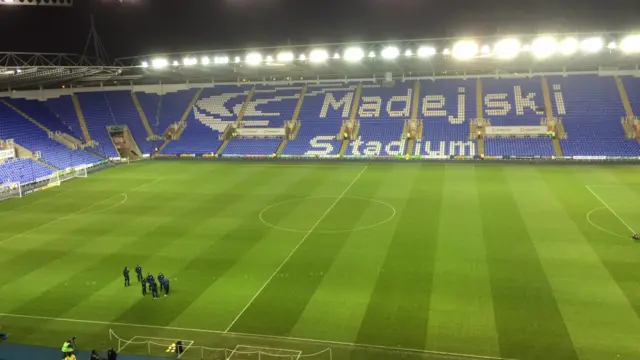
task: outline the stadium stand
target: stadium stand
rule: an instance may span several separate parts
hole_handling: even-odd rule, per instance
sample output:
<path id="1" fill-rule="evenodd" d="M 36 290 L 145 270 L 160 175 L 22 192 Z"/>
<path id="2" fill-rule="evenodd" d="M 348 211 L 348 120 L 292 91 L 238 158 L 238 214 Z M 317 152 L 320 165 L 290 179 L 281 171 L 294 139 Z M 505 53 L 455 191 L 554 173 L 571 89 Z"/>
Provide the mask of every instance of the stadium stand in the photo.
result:
<path id="1" fill-rule="evenodd" d="M 483 79 L 482 82 L 484 93 L 484 116 L 491 121 L 491 126 L 525 126 L 540 125 L 541 118 L 544 117 L 544 103 L 540 79 L 538 76 L 534 78 L 500 79 Z"/>
<path id="2" fill-rule="evenodd" d="M 70 95 L 62 95 L 62 96 L 48 99 L 44 102 L 44 106 L 51 110 L 52 113 L 56 115 L 61 122 L 70 129 L 70 134 L 84 142 L 81 127 Z"/>
<path id="3" fill-rule="evenodd" d="M 61 121 L 45 104 L 47 103 L 36 100 L 31 100 L 16 98 L 15 99 L 7 98 L 7 101 L 28 115 L 53 132 L 59 131 L 63 133 L 67 133 L 73 135 L 73 132 L 70 126 Z"/>
<path id="4" fill-rule="evenodd" d="M 72 150 L 54 140 L 49 138 L 48 134 L 41 128 L 27 120 L 3 103 L 0 103 L 0 139 L 14 139 L 15 142 L 33 152 L 41 151 L 42 156 L 41 160 L 59 169 L 91 164 L 101 161 L 101 158 L 82 150 Z"/>
<path id="5" fill-rule="evenodd" d="M 339 154 L 342 141 L 337 139 L 337 135 L 341 127 L 342 121 L 338 120 L 308 120 L 301 123 L 300 129 L 296 140 L 289 140 L 282 154 L 284 155 L 307 156 L 316 156 L 327 155 L 334 156 Z"/>
<path id="6" fill-rule="evenodd" d="M 120 156 L 113 144 L 111 137 L 108 132 L 106 127 L 112 125 L 117 125 L 111 108 L 103 92 L 87 92 L 77 94 L 91 138 L 99 143 L 97 147 L 99 153 L 111 158 L 112 157 L 116 158 Z"/>
<path id="7" fill-rule="evenodd" d="M 626 89 L 630 104 L 633 112 L 636 117 L 640 116 L 640 78 L 636 77 L 627 76 L 622 78 L 624 85 Z"/>
<path id="8" fill-rule="evenodd" d="M 25 158 L 17 159 L 10 160 L 4 163 L 0 164 L 0 183 L 16 182 L 25 183 L 29 183 L 48 176 L 52 174 L 54 170 L 31 159 Z"/>
<path id="9" fill-rule="evenodd" d="M 625 113 L 614 79 L 610 77 L 602 77 L 594 75 L 577 75 L 567 77 L 549 77 L 549 84 L 553 87 L 553 91 L 562 92 L 564 99 L 562 104 L 555 103 L 556 111 L 563 118 L 564 127 L 568 135 L 568 139 L 561 140 L 561 145 L 565 156 L 640 156 L 640 143 L 634 139 L 625 139 L 620 119 Z"/>
<path id="10" fill-rule="evenodd" d="M 232 139 L 221 153 L 224 155 L 271 155 L 275 153 L 278 146 L 282 140 L 280 139 Z"/>
<path id="11" fill-rule="evenodd" d="M 421 81 L 421 101 L 419 115 L 423 122 L 422 142 L 417 143 L 414 153 L 427 156 L 472 155 L 477 154 L 475 141 L 469 140 L 469 122 L 476 108 L 475 80 L 451 80 Z"/>
<path id="12" fill-rule="evenodd" d="M 549 137 L 533 137 L 531 138 L 489 138 L 485 139 L 485 154 L 491 156 L 520 156 L 524 157 L 543 156 L 549 157 L 554 156 L 554 150 L 553 145 Z"/>
<path id="13" fill-rule="evenodd" d="M 151 153 L 152 149 L 152 142 L 147 140 L 147 133 L 136 109 L 129 91 L 108 91 L 103 93 L 108 104 L 112 112 L 115 123 L 119 125 L 127 125 L 135 141 L 142 153 L 147 154 Z"/>

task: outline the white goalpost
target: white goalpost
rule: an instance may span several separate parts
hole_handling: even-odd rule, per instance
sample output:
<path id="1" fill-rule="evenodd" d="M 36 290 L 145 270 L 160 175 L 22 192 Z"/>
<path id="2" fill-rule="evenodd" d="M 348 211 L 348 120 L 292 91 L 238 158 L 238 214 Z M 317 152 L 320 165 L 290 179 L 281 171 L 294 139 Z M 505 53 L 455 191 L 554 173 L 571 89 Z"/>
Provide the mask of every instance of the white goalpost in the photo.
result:
<path id="1" fill-rule="evenodd" d="M 18 182 L 10 182 L 8 183 L 0 184 L 0 201 L 15 197 L 19 198 L 23 196 L 21 184 Z"/>

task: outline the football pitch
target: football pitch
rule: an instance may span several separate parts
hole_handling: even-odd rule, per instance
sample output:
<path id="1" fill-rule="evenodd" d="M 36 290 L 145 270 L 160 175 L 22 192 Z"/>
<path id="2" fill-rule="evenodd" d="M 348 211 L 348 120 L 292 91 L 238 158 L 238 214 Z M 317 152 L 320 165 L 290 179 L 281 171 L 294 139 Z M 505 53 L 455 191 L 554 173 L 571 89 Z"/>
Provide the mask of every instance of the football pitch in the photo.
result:
<path id="1" fill-rule="evenodd" d="M 332 348 L 308 359 L 438 359 L 453 358 L 623 360 L 640 359 L 640 245 L 629 238 L 640 229 L 640 166 L 365 163 L 319 163 L 148 161 L 109 169 L 33 195 L 0 203 L 0 324 L 13 342 L 59 347 L 65 339 L 75 334 L 80 349 L 119 347 L 124 352 L 165 356 L 167 346 L 180 338 L 189 348 L 182 359 L 259 359 L 248 352 L 261 351 L 294 359 Z M 143 297 L 133 269 L 139 263 L 145 273 L 164 273 L 171 281 L 171 295 L 154 301 L 149 294 Z M 123 287 L 123 266 L 132 269 L 132 287 Z M 237 349 L 221 353 L 204 347 Z"/>

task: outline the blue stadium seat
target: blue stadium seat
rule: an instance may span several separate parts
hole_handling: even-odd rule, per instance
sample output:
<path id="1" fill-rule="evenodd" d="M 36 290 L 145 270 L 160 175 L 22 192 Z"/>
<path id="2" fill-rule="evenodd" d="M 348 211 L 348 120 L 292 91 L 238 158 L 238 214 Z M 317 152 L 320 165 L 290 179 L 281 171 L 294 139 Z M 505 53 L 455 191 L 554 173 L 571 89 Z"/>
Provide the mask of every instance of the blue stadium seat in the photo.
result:
<path id="1" fill-rule="evenodd" d="M 30 183 L 42 178 L 46 177 L 52 174 L 53 170 L 31 159 L 26 158 L 22 159 L 16 159 L 10 160 L 4 163 L 0 164 L 0 183 L 20 182 L 22 184 Z"/>

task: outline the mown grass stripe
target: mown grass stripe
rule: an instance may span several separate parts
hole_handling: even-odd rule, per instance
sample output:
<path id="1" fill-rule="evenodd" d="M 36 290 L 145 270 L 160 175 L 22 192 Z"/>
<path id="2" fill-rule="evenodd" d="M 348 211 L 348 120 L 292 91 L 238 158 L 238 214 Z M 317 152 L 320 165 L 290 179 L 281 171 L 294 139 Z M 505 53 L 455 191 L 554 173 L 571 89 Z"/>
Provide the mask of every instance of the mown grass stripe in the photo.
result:
<path id="1" fill-rule="evenodd" d="M 483 230 L 486 246 L 495 316 L 496 327 L 499 337 L 500 354 L 504 357 L 527 360 L 556 358 L 569 360 L 578 358 L 550 286 L 516 203 L 513 194 L 509 191 L 508 184 L 502 169 L 476 168 Z M 546 220 L 542 216 L 539 221 Z"/>

